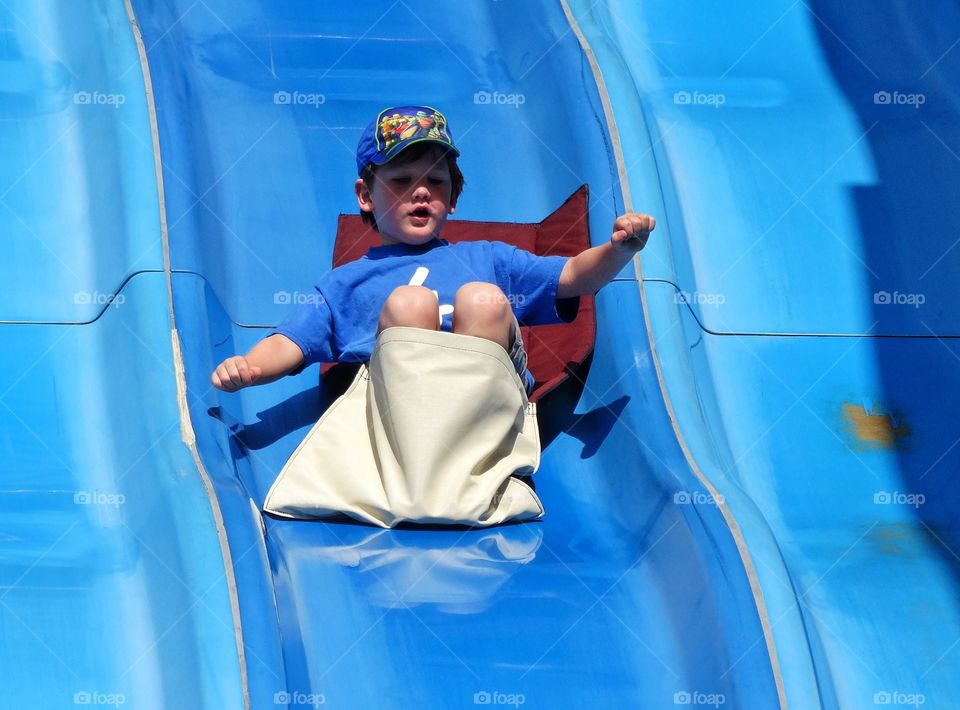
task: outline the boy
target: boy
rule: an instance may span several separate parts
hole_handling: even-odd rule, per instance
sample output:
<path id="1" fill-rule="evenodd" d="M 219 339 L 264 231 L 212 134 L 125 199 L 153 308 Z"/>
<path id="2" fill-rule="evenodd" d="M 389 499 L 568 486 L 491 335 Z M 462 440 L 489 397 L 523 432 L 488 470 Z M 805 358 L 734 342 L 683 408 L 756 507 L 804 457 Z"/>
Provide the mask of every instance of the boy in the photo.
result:
<path id="1" fill-rule="evenodd" d="M 439 236 L 449 213 L 453 214 L 464 183 L 447 122 L 440 112 L 424 105 L 385 108 L 366 129 L 358 146 L 355 191 L 362 218 L 379 232 L 383 245 L 370 248 L 363 258 L 329 271 L 317 285 L 315 297 L 295 308 L 272 334 L 259 342 L 246 354 L 225 359 L 212 374 L 212 384 L 228 393 L 251 385 L 268 383 L 316 362 L 369 362 L 377 335 L 387 327 L 402 326 L 438 329 L 490 339 L 506 349 L 529 395 L 534 387 L 519 331 L 519 319 L 530 325 L 573 321 L 582 295 L 593 294 L 610 281 L 645 243 L 656 222 L 648 215 L 629 213 L 616 218 L 610 242 L 586 250 L 574 257 L 538 256 L 501 242 L 448 242 Z"/>

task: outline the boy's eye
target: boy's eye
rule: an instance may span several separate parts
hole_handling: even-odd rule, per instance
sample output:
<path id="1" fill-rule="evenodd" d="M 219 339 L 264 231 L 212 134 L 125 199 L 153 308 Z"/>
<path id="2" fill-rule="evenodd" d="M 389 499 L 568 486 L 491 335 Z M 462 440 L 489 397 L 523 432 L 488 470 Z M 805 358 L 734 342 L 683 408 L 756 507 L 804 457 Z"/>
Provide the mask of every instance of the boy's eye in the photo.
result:
<path id="1" fill-rule="evenodd" d="M 435 185 L 439 185 L 444 184 L 445 180 L 441 178 L 437 178 L 431 177 L 429 180 L 430 184 Z"/>
<path id="2" fill-rule="evenodd" d="M 394 184 L 407 184 L 410 182 L 410 178 L 406 176 L 398 176 L 391 179 Z"/>

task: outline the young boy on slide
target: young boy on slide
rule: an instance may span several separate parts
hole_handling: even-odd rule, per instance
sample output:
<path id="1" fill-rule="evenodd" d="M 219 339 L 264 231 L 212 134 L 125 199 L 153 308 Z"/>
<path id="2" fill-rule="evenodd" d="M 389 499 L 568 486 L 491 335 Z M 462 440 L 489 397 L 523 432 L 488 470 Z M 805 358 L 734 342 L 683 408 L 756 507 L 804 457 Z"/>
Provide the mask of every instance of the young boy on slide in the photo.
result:
<path id="1" fill-rule="evenodd" d="M 529 394 L 534 386 L 519 330 L 519 320 L 530 326 L 573 321 L 582 295 L 593 294 L 609 282 L 646 242 L 655 225 L 654 217 L 630 212 L 615 219 L 610 241 L 572 257 L 540 256 L 501 242 L 448 242 L 439 236 L 449 214 L 453 214 L 464 184 L 447 120 L 438 110 L 424 106 L 401 106 L 383 110 L 364 131 L 358 146 L 355 191 L 363 219 L 379 232 L 382 242 L 358 260 L 341 265 L 325 274 L 316 286 L 316 297 L 296 306 L 274 332 L 256 344 L 247 354 L 225 359 L 211 375 L 213 385 L 227 392 L 273 381 L 315 362 L 369 362 L 378 333 L 385 328 L 400 326 L 427 328 L 486 338 L 500 344 L 509 355 Z"/>

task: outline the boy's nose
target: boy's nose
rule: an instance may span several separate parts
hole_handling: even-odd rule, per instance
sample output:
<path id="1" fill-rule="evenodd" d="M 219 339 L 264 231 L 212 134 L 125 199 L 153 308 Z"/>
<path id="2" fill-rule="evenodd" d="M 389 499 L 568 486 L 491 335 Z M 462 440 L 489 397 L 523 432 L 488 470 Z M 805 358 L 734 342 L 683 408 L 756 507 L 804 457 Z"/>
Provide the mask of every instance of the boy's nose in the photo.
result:
<path id="1" fill-rule="evenodd" d="M 425 183 L 419 183 L 415 189 L 412 196 L 415 198 L 427 198 L 431 195 Z"/>

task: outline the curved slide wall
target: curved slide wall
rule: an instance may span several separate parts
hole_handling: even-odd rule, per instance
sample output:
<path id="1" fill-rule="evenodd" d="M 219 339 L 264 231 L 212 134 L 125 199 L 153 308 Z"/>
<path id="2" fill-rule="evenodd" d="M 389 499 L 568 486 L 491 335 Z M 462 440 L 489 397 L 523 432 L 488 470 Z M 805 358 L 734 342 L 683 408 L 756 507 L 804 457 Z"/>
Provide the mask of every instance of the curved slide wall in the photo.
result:
<path id="1" fill-rule="evenodd" d="M 664 385 L 692 459 L 723 496 L 742 526 L 766 601 L 790 708 L 860 708 L 882 703 L 953 707 L 960 692 L 960 622 L 956 476 L 960 433 L 951 409 L 960 363 L 953 292 L 958 266 L 956 185 L 960 177 L 956 39 L 960 15 L 952 3 L 930 3 L 922 11 L 908 3 L 744 3 L 707 13 L 699 4 L 574 3 L 569 7 L 598 57 L 623 145 L 633 206 L 663 211 L 656 237 L 643 255 L 644 289 Z"/>
<path id="2" fill-rule="evenodd" d="M 191 707 L 243 707 L 243 675 L 228 582 L 213 506 L 189 450 L 182 444 L 156 186 L 144 85 L 133 34 L 122 3 L 8 2 L 0 4 L 0 299 L 0 653 L 3 708 L 63 708 L 86 704 L 146 708 Z"/>

